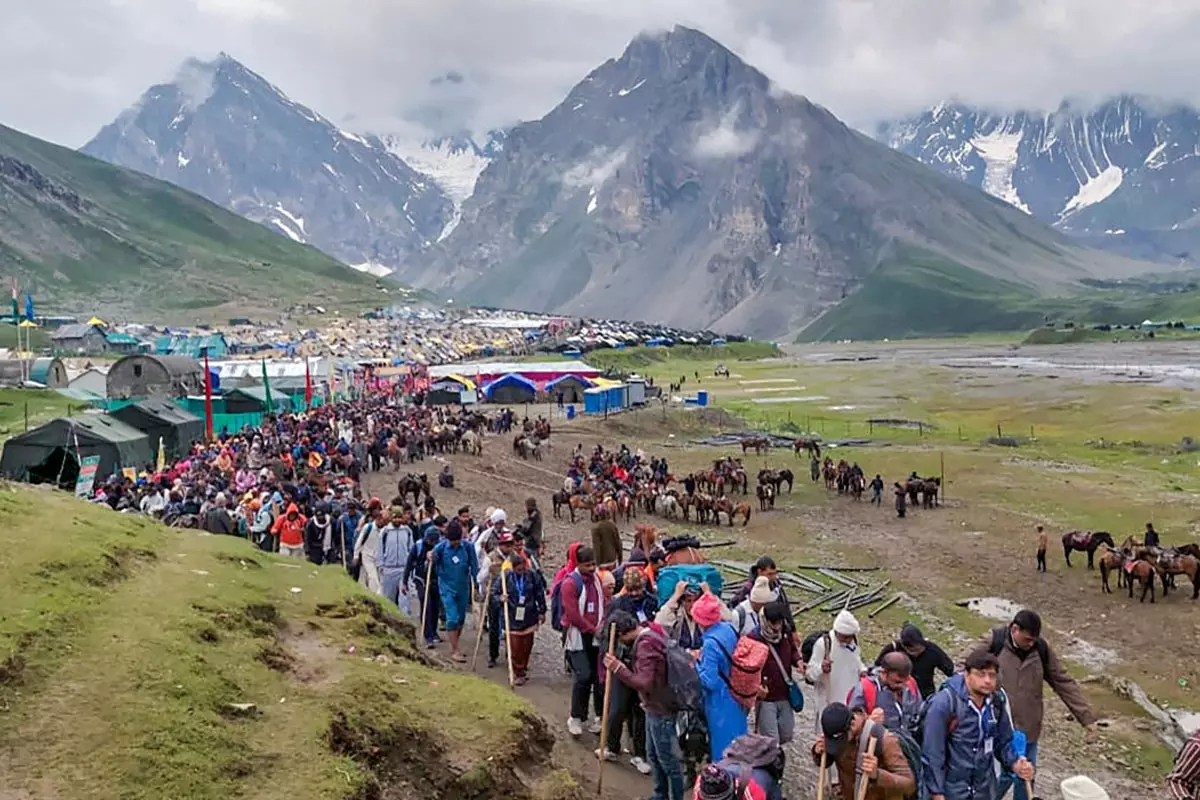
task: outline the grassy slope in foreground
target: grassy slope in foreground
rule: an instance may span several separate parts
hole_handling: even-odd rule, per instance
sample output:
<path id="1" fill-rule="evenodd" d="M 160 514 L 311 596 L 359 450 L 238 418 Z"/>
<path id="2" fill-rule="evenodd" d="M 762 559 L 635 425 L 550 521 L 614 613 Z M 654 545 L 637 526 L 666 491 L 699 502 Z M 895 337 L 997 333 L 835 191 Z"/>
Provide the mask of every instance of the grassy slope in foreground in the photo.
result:
<path id="1" fill-rule="evenodd" d="M 97 509 L 60 494 L 0 486 L 0 659 L 0 770 L 5 790 L 22 797 L 91 798 L 257 798 L 264 800 L 414 796 L 433 798 L 566 798 L 575 791 L 572 782 L 544 769 L 552 738 L 519 698 L 492 683 L 427 667 L 410 642 L 411 628 L 357 589 L 341 571 L 254 552 L 240 540 L 170 530 L 148 520 Z M 519 764 L 535 783 L 528 786 L 510 767 Z M 244 715 L 231 704 L 255 703 Z"/>
<path id="2" fill-rule="evenodd" d="M 8 157 L 32 168 L 51 183 L 40 187 L 14 168 L 0 171 L 0 274 L 20 276 L 38 300 L 89 311 L 97 308 L 175 311 L 210 307 L 237 300 L 250 306 L 278 305 L 297 300 L 313 300 L 330 306 L 375 304 L 380 296 L 373 277 L 362 275 L 313 248 L 294 243 L 178 187 L 0 126 L 0 158 Z M 75 192 L 85 204 L 79 212 L 51 196 L 50 192 Z"/>

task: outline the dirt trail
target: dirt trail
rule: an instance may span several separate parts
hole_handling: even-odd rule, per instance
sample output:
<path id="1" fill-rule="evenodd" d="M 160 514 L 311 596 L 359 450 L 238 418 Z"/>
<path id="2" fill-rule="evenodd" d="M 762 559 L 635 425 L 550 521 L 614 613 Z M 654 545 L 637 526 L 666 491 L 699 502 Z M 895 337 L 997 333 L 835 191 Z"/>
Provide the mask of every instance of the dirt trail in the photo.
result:
<path id="1" fill-rule="evenodd" d="M 1098 595 L 1088 603 L 1062 603 L 1063 597 L 1077 594 L 1058 573 L 1038 580 L 1026 563 L 1024 543 L 1014 546 L 1013 557 L 979 560 L 978 543 L 964 533 L 989 524 L 989 510 L 960 506 L 956 499 L 936 512 L 915 511 L 908 520 L 896 520 L 890 508 L 825 499 L 823 491 L 799 481 L 794 496 L 784 501 L 767 529 L 758 516 L 744 532 L 767 553 L 786 518 L 800 521 L 806 531 L 818 531 L 835 546 L 842 544 L 865 548 L 903 580 L 918 581 L 928 596 L 975 586 L 978 594 L 1004 596 L 1034 608 L 1053 609 L 1055 627 L 1075 630 L 1096 644 L 1107 644 L 1103 629 L 1115 624 L 1130 637 L 1128 645 L 1156 652 L 1173 649 L 1159 634 L 1162 628 L 1140 624 L 1138 607 Z M 458 488 L 436 491 L 439 507 L 446 511 L 468 503 L 479 518 L 487 505 L 505 508 L 511 524 L 523 517 L 525 497 L 534 496 L 543 510 L 547 558 L 544 566 L 548 580 L 560 566 L 567 546 L 588 536 L 588 523 L 552 519 L 548 495 L 560 487 L 557 470 L 578 440 L 588 447 L 597 441 L 614 447 L 625 441 L 635 447 L 636 438 L 594 429 L 595 423 L 583 422 L 556 434 L 556 447 L 542 462 L 526 463 L 511 455 L 509 437 L 489 437 L 483 458 L 459 455 L 446 459 L 454 466 Z M 576 742 L 565 731 L 571 683 L 565 671 L 557 635 L 547 626 L 538 632 L 528 684 L 518 690 L 550 725 L 559 744 L 555 759 L 577 775 L 586 793 L 594 793 L 598 737 L 586 733 Z M 1065 709 L 1054 697 L 1048 697 L 1042 764 L 1045 786 L 1056 786 L 1058 781 L 1085 768 L 1073 754 L 1084 754 L 1081 728 L 1065 719 Z M 808 754 L 815 732 L 815 720 L 807 710 L 797 722 L 797 741 L 789 746 L 787 784 L 789 796 L 803 797 L 814 790 L 816 774 Z M 651 784 L 623 760 L 605 767 L 606 797 L 626 799 L 650 794 Z M 1114 799 L 1152 796 L 1157 789 L 1126 778 L 1088 757 L 1086 771 L 1102 783 Z M 368 492 L 386 499 L 394 494 L 395 476 L 389 470 L 365 477 Z M 490 680 L 507 683 L 502 652 L 496 669 L 485 668 L 486 653 L 481 654 L 477 673 Z M 432 459 L 408 469 L 436 474 L 443 461 Z M 473 644 L 476 628 L 470 622 L 463 638 Z M 1108 614 L 1107 621 L 1094 619 L 1100 602 Z M 645 444 L 648 453 L 657 445 Z"/>

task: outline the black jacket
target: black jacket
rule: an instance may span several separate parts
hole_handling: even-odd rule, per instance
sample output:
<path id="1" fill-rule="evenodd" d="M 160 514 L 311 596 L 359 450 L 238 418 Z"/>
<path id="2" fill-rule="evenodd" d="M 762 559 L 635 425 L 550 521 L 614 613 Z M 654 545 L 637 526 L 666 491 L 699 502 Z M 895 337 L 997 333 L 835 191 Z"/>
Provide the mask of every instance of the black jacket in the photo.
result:
<path id="1" fill-rule="evenodd" d="M 935 671 L 940 670 L 947 677 L 952 676 L 955 672 L 953 660 L 937 644 L 927 641 L 925 649 L 920 656 L 912 660 L 912 675 L 917 684 L 923 699 L 931 696 L 937 688 L 938 684 L 935 680 Z M 881 665 L 884 657 L 893 652 L 905 652 L 898 642 L 894 641 L 884 646 L 875 662 L 876 666 Z"/>

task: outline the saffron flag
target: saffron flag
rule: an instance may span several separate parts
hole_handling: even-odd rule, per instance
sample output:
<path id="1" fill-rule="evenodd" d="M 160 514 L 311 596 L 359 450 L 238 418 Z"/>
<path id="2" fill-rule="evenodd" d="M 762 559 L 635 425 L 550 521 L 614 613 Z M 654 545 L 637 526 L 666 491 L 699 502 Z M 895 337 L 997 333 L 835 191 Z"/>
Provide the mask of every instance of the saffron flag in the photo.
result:
<path id="1" fill-rule="evenodd" d="M 205 405 L 206 440 L 211 442 L 214 438 L 213 425 L 212 382 L 212 377 L 209 364 L 208 350 L 205 347 L 204 352 Z"/>

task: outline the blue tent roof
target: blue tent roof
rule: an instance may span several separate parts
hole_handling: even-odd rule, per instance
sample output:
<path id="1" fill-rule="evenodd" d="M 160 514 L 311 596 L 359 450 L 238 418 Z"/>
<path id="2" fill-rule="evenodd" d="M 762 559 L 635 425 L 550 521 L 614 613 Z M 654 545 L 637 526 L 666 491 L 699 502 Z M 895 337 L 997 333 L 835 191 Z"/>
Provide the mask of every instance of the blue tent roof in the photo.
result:
<path id="1" fill-rule="evenodd" d="M 574 379 L 588 387 L 592 387 L 596 385 L 591 379 L 577 374 L 568 373 L 546 383 L 545 386 L 546 391 L 552 391 L 554 387 L 562 381 L 569 379 Z"/>
<path id="2" fill-rule="evenodd" d="M 538 388 L 535 383 L 521 375 L 517 373 L 508 373 L 486 385 L 483 389 L 485 396 L 490 399 L 495 389 L 507 384 L 515 383 L 524 388 L 526 388 L 530 391 L 536 393 Z"/>

